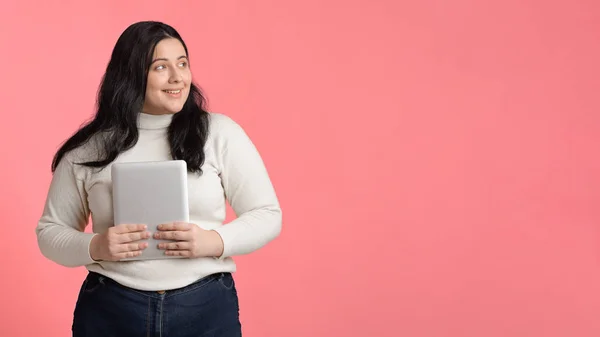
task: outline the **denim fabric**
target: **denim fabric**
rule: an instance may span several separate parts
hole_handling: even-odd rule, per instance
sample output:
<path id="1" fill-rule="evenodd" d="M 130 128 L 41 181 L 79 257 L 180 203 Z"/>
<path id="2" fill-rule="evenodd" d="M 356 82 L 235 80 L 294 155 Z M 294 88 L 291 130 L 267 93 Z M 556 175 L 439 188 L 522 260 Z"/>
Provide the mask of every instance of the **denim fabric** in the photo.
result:
<path id="1" fill-rule="evenodd" d="M 141 291 L 125 287 L 106 277 L 91 271 L 82 284 L 75 308 L 72 329 L 74 337 L 212 337 L 241 337 L 241 325 L 239 319 L 239 304 L 234 279 L 230 273 L 219 273 L 204 278 L 186 287 L 165 292 Z"/>

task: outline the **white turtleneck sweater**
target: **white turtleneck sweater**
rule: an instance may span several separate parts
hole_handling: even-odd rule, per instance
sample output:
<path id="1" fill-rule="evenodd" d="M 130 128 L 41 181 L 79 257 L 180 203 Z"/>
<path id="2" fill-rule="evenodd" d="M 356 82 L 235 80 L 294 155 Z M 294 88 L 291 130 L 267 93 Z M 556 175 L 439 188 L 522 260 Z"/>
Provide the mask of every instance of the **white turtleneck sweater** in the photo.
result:
<path id="1" fill-rule="evenodd" d="M 70 267 L 86 266 L 88 270 L 98 272 L 126 286 L 141 290 L 167 290 L 185 286 L 205 276 L 219 272 L 234 272 L 236 268 L 232 256 L 250 253 L 262 247 L 279 235 L 282 222 L 282 214 L 276 194 L 259 153 L 243 129 L 230 118 L 222 114 L 210 113 L 210 132 L 205 148 L 206 157 L 202 175 L 188 174 L 190 222 L 208 230 L 214 229 L 219 233 L 224 243 L 224 254 L 219 258 L 194 258 L 120 262 L 94 261 L 89 254 L 90 241 L 95 234 L 105 232 L 113 223 L 110 165 L 99 171 L 73 163 L 89 158 L 94 152 L 93 141 L 67 154 L 61 161 L 53 175 L 43 213 L 36 228 L 39 247 L 43 255 L 58 264 Z M 170 160 L 167 131 L 173 115 L 152 115 L 141 113 L 138 120 L 139 140 L 133 148 L 121 154 L 114 162 Z M 224 225 L 227 200 L 238 217 L 234 220 Z M 92 233 L 84 232 L 91 218 L 93 224 Z"/>

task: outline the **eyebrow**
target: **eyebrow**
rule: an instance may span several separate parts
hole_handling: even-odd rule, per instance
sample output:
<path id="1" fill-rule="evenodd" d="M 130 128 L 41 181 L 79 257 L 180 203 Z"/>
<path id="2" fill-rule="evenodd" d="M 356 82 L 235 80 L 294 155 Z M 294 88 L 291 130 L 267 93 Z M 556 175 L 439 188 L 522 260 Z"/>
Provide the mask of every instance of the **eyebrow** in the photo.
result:
<path id="1" fill-rule="evenodd" d="M 158 61 L 168 61 L 168 59 L 166 58 L 157 58 L 152 61 L 152 64 Z M 183 55 L 177 58 L 177 60 L 184 59 L 184 58 L 187 59 L 187 56 Z"/>

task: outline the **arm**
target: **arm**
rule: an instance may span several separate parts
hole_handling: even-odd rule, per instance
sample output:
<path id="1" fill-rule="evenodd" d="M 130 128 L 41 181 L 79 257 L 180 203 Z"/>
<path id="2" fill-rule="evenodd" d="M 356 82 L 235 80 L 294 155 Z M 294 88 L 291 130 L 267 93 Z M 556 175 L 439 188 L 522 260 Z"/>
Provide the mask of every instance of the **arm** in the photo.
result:
<path id="1" fill-rule="evenodd" d="M 76 267 L 86 265 L 94 262 L 89 253 L 89 246 L 94 233 L 83 233 L 88 223 L 89 211 L 86 200 L 86 196 L 82 181 L 76 177 L 73 164 L 65 157 L 61 161 L 53 175 L 43 212 L 36 228 L 36 232 L 39 249 L 45 257 L 61 265 L 69 267 Z"/>
<path id="2" fill-rule="evenodd" d="M 221 116 L 221 125 L 218 132 L 217 152 L 220 156 L 221 178 L 227 200 L 238 217 L 229 223 L 215 229 L 223 243 L 223 251 L 219 258 L 223 259 L 230 256 L 247 254 L 259 249 L 277 237 L 280 233 L 282 225 L 282 212 L 275 192 L 264 164 L 256 148 L 242 128 L 228 117 Z"/>

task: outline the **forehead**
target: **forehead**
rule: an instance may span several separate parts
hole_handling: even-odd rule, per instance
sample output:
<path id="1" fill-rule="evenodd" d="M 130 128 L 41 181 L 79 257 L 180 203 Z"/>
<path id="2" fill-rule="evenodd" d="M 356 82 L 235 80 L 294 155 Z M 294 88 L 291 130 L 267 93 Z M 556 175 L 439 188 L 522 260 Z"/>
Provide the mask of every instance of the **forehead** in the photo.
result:
<path id="1" fill-rule="evenodd" d="M 174 38 L 168 38 L 160 41 L 156 46 L 153 53 L 153 58 L 160 58 L 175 59 L 181 56 L 187 56 L 184 48 L 180 41 Z"/>

